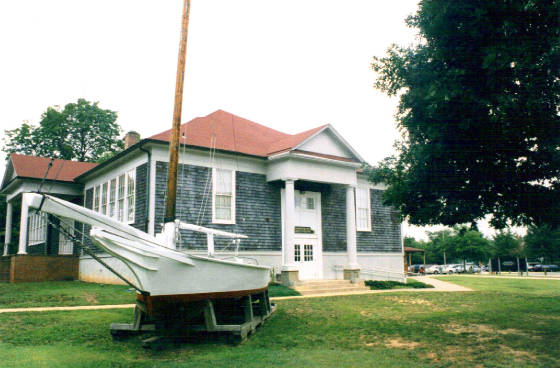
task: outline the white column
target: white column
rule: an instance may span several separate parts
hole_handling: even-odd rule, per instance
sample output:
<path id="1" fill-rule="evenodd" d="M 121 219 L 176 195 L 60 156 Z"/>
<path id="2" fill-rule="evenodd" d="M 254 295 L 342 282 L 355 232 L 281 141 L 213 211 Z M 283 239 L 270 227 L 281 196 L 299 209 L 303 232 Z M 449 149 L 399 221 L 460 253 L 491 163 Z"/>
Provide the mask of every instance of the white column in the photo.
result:
<path id="1" fill-rule="evenodd" d="M 5 244 L 4 251 L 3 255 L 6 256 L 8 255 L 8 250 L 11 240 L 12 221 L 12 217 L 13 207 L 11 202 L 7 201 L 6 223 L 5 234 Z"/>
<path id="2" fill-rule="evenodd" d="M 22 198 L 21 212 L 20 225 L 20 230 L 19 245 L 18 254 L 26 254 L 27 237 L 28 231 L 28 206 L 26 206 L 23 200 L 23 195 Z"/>
<path id="3" fill-rule="evenodd" d="M 357 253 L 356 230 L 356 222 L 355 199 L 355 190 L 354 186 L 347 185 L 346 190 L 346 210 L 347 242 L 348 264 L 345 268 L 351 270 L 359 270 L 360 267 L 357 261 Z"/>
<path id="4" fill-rule="evenodd" d="M 294 187 L 295 179 L 285 179 L 285 203 L 284 210 L 285 208 L 284 219 L 284 263 L 283 270 L 290 271 L 297 269 L 294 260 L 294 242 L 295 210 L 295 192 Z"/>

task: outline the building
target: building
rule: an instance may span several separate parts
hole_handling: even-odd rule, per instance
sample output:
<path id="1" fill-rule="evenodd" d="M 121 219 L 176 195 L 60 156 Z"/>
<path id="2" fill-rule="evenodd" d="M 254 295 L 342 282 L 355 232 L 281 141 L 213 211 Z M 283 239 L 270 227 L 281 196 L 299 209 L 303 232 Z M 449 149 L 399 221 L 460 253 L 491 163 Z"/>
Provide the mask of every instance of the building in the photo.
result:
<path id="1" fill-rule="evenodd" d="M 182 221 L 248 235 L 240 244 L 238 255 L 252 259 L 256 262 L 273 266 L 276 273 L 299 279 L 372 278 L 403 278 L 403 251 L 401 237 L 401 225 L 395 210 L 382 204 L 383 186 L 370 184 L 361 173 L 363 160 L 332 126 L 326 125 L 294 135 L 285 134 L 226 112 L 219 110 L 204 117 L 196 118 L 182 125 L 177 204 L 177 215 Z M 141 141 L 136 133 L 128 133 L 126 149 L 112 158 L 98 165 L 56 160 L 43 187 L 46 192 L 72 200 L 152 234 L 158 233 L 162 228 L 165 206 L 170 129 Z M 11 155 L 1 189 L 10 203 L 17 200 L 23 191 L 35 191 L 49 159 L 17 155 Z M 29 214 L 21 219 L 21 233 L 18 246 L 18 255 L 61 252 L 61 236 L 49 235 L 49 228 L 40 218 L 45 215 Z M 114 282 L 115 277 L 89 256 L 80 255 L 80 278 L 87 281 Z M 206 237 L 202 234 L 183 231 L 179 247 L 190 252 L 206 253 Z M 236 254 L 235 245 L 216 238 L 216 250 L 226 255 Z M 108 255 L 102 255 L 109 264 L 126 274 L 123 264 Z M 43 160 L 45 168 L 34 165 L 33 176 L 22 174 L 34 160 Z M 83 228 L 67 219 L 64 225 L 79 232 Z M 12 253 L 15 249 L 8 235 L 5 249 Z M 7 226 L 11 221 L 9 205 Z M 58 241 L 58 248 L 48 243 Z"/>

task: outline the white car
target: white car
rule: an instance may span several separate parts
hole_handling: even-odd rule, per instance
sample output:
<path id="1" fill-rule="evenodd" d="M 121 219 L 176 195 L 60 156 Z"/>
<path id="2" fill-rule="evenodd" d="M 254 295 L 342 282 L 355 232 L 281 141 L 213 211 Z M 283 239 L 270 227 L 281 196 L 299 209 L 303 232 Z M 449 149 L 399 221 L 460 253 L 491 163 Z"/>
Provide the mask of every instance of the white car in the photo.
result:
<path id="1" fill-rule="evenodd" d="M 448 264 L 448 265 L 443 267 L 442 269 L 442 273 L 449 274 L 457 273 L 456 267 L 460 266 L 462 267 L 461 265 L 457 264 Z"/>
<path id="2" fill-rule="evenodd" d="M 442 267 L 444 266 L 438 265 L 428 265 L 430 266 L 426 266 L 426 268 L 425 272 L 428 274 L 441 274 L 442 272 Z"/>

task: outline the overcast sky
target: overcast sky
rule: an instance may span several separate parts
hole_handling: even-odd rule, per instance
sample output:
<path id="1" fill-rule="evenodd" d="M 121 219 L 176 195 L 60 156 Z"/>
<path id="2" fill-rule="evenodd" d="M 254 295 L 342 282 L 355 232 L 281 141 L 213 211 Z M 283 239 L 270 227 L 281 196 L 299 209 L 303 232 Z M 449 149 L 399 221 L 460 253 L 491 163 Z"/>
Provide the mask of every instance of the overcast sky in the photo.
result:
<path id="1" fill-rule="evenodd" d="M 183 122 L 222 109 L 292 135 L 329 122 L 369 163 L 376 163 L 393 152 L 392 145 L 398 134 L 393 116 L 397 102 L 372 88 L 375 76 L 370 66 L 373 55 L 382 56 L 391 43 L 406 45 L 415 42 L 415 31 L 405 26 L 404 19 L 416 11 L 418 0 L 381 1 L 363 0 L 334 1 L 330 0 L 192 0 L 183 109 Z M 118 121 L 124 131 L 135 130 L 145 137 L 167 129 L 171 126 L 182 0 L 20 0 L 0 2 L 0 132 L 18 127 L 25 119 L 35 124 L 48 106 L 66 104 L 82 97 L 118 112 Z"/>

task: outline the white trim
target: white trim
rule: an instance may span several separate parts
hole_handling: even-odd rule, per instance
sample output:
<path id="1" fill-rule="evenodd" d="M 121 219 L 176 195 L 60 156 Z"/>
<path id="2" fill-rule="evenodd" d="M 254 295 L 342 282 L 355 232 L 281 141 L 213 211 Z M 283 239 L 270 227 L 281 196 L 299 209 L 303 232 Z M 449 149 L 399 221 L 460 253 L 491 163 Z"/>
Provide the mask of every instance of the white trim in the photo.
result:
<path id="1" fill-rule="evenodd" d="M 136 203 L 136 191 L 137 187 L 136 172 L 138 166 L 128 167 L 128 169 L 123 171 L 112 171 L 112 176 L 104 175 L 104 181 L 95 181 L 95 185 L 89 185 L 84 187 L 83 195 L 85 200 L 87 190 L 93 189 L 92 198 L 92 211 L 103 214 L 102 207 L 102 201 L 104 197 L 106 200 L 106 211 L 105 215 L 109 216 L 110 193 L 111 183 L 112 180 L 116 180 L 114 211 L 113 216 L 110 217 L 124 224 L 131 224 L 135 223 L 136 211 L 135 205 Z M 132 220 L 129 220 L 128 214 L 129 208 L 128 204 L 129 196 L 128 190 L 129 178 L 129 172 L 134 176 L 134 187 L 133 202 L 134 206 Z M 119 212 L 121 209 L 119 193 L 119 188 L 121 184 L 121 177 L 124 176 L 124 194 L 122 208 L 123 217 L 119 220 Z M 100 192 L 98 208 L 96 208 L 95 203 L 96 195 L 98 191 Z M 102 186 L 107 185 L 107 190 L 105 193 Z"/>
<path id="2" fill-rule="evenodd" d="M 368 186 L 357 185 L 356 190 L 356 230 L 360 232 L 371 232 L 372 228 L 372 221 L 371 217 L 372 215 L 370 189 Z M 366 194 L 367 212 L 367 226 L 363 228 L 360 228 L 358 219 L 360 207 L 358 201 L 358 191 L 364 190 Z"/>
<path id="3" fill-rule="evenodd" d="M 212 170 L 212 223 L 219 224 L 235 224 L 236 214 L 236 171 L 227 169 L 220 169 L 213 167 Z M 216 200 L 217 176 L 216 174 L 217 170 L 230 171 L 232 176 L 231 183 L 232 187 L 231 202 L 231 220 L 217 219 L 216 216 Z"/>
<path id="4" fill-rule="evenodd" d="M 270 161 L 275 161 L 283 159 L 294 158 L 300 158 L 305 160 L 331 164 L 338 166 L 352 167 L 357 168 L 361 167 L 361 163 L 344 161 L 343 160 L 339 160 L 323 157 L 316 156 L 312 154 L 307 154 L 299 152 L 294 152 L 288 151 L 290 152 L 284 152 L 277 154 L 269 156 L 268 159 Z"/>
<path id="5" fill-rule="evenodd" d="M 156 188 L 155 184 L 156 182 L 156 161 L 152 155 L 150 166 L 149 189 L 149 203 L 148 214 L 149 222 L 148 233 L 155 236 L 155 216 Z"/>
<path id="6" fill-rule="evenodd" d="M 329 130 L 334 134 L 337 139 L 341 141 L 346 147 L 360 162 L 364 162 L 363 158 L 359 155 L 355 149 L 350 146 L 346 140 L 329 124 L 322 129 L 307 138 L 295 147 L 292 149 L 297 149 L 301 147 L 314 138 L 328 129 Z"/>
<path id="7" fill-rule="evenodd" d="M 359 252 L 358 250 L 358 257 L 363 256 L 402 256 L 402 252 Z M 348 253 L 345 251 L 337 252 L 329 251 L 327 252 L 323 252 L 324 257 L 325 256 L 344 256 Z"/>
<path id="8" fill-rule="evenodd" d="M 307 238 L 312 240 L 317 243 L 313 253 L 313 256 L 316 268 L 317 279 L 321 279 L 324 275 L 323 252 L 322 223 L 322 193 L 318 192 L 306 191 L 306 193 L 312 193 L 316 199 L 315 208 L 317 223 L 316 233 L 311 235 L 301 234 L 293 234 L 293 242 L 294 244 L 288 252 L 295 253 L 295 245 L 298 240 L 302 241 Z M 282 265 L 286 265 L 285 254 L 285 249 L 286 245 L 285 242 L 286 200 L 286 191 L 283 187 L 281 190 L 281 215 L 282 237 Z M 294 190 L 294 201 L 296 195 L 301 194 L 302 191 Z M 304 257 L 303 247 L 301 250 L 301 257 Z M 294 203 L 294 215 L 297 210 Z M 300 264 L 297 261 L 296 266 Z"/>
<path id="9" fill-rule="evenodd" d="M 125 172 L 126 180 L 125 206 L 126 210 L 125 217 L 125 223 L 129 224 L 133 224 L 135 222 L 136 210 L 135 203 L 136 205 L 136 189 L 137 187 L 136 168 L 133 168 Z M 133 183 L 134 187 L 133 190 L 133 194 L 129 194 L 129 180 L 132 175 L 133 179 Z M 129 213 L 130 209 L 129 204 L 129 200 L 132 196 L 132 202 L 133 206 L 132 213 L 132 219 L 130 219 Z"/>

